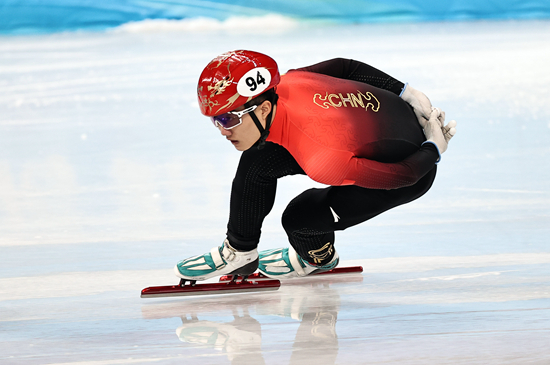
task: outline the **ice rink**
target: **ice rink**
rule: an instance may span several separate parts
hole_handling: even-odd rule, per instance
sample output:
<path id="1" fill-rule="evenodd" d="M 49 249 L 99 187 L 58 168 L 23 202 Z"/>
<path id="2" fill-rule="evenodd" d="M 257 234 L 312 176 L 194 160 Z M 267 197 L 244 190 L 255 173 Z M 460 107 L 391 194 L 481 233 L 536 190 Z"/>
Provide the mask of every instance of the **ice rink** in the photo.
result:
<path id="1" fill-rule="evenodd" d="M 249 28 L 229 27 L 204 31 L 125 28 L 109 32 L 0 37 L 0 364 L 16 364 L 306 364 L 550 364 L 550 21 L 504 21 L 368 25 L 285 25 L 282 29 L 256 32 Z M 284 283 L 277 292 L 217 296 L 141 299 L 142 287 L 177 284 L 172 268 L 178 260 L 206 252 L 223 241 L 227 222 L 230 186 L 240 155 L 199 112 L 195 94 L 197 78 L 205 65 L 219 53 L 236 49 L 251 49 L 272 55 L 283 71 L 335 57 L 354 58 L 373 65 L 426 93 L 434 104 L 458 121 L 458 133 L 443 156 L 433 188 L 422 198 L 337 235 L 336 246 L 344 265 L 359 264 L 365 268 L 363 275 L 326 279 L 318 278 Z M 288 246 L 279 218 L 290 198 L 316 184 L 304 176 L 281 179 L 276 204 L 263 229 L 261 249 Z"/>

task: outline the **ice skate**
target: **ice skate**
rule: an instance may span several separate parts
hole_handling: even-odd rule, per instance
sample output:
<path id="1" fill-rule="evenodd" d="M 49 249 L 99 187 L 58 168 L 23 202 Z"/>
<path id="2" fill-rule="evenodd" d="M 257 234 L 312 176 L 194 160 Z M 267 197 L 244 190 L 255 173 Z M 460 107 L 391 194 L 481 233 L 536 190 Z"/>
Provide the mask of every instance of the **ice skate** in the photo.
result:
<path id="1" fill-rule="evenodd" d="M 333 258 L 328 264 L 321 266 L 314 266 L 301 258 L 292 247 L 262 251 L 259 255 L 259 264 L 258 268 L 261 273 L 270 278 L 283 279 L 302 277 L 309 275 L 332 270 L 338 265 L 339 259 L 338 253 L 336 251 Z"/>
<path id="2" fill-rule="evenodd" d="M 183 260 L 178 263 L 174 269 L 176 276 L 180 278 L 180 283 L 176 285 L 148 287 L 141 291 L 141 298 L 169 297 L 176 296 L 237 293 L 276 290 L 281 286 L 279 280 L 267 280 L 260 283 L 245 279 L 257 269 L 259 260 L 257 249 L 245 252 L 238 251 L 231 247 L 227 239 L 220 247 L 215 247 L 208 253 Z M 218 276 L 229 277 L 224 283 L 208 283 L 196 284 L 200 280 L 206 280 Z"/>
<path id="3" fill-rule="evenodd" d="M 189 281 L 206 280 L 213 277 L 224 275 L 234 275 L 247 276 L 255 271 L 258 266 L 258 253 L 257 249 L 245 252 L 241 252 L 231 247 L 227 239 L 220 247 L 215 247 L 208 253 L 183 260 L 178 263 L 174 269 L 176 276 Z"/>

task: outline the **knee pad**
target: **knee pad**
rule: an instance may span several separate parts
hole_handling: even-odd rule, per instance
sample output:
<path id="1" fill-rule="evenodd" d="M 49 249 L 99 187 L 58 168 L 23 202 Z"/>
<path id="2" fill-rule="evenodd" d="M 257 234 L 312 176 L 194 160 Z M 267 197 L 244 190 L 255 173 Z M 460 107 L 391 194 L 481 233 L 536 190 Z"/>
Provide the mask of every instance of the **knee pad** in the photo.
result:
<path id="1" fill-rule="evenodd" d="M 287 234 L 297 230 L 308 229 L 323 232 L 333 231 L 332 222 L 333 224 L 333 217 L 326 199 L 327 193 L 326 189 L 310 189 L 305 191 L 293 199 L 288 205 L 282 215 L 282 224 Z"/>

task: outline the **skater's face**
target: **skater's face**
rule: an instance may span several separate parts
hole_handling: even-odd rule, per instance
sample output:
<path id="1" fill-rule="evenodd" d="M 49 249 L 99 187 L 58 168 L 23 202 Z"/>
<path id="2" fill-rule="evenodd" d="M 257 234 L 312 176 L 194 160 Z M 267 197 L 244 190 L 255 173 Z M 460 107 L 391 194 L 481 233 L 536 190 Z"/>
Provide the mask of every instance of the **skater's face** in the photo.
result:
<path id="1" fill-rule="evenodd" d="M 217 126 L 223 136 L 229 141 L 230 141 L 237 150 L 242 151 L 248 150 L 251 147 L 257 142 L 261 135 L 259 130 L 249 114 L 246 114 L 241 117 L 242 123 L 233 128 L 228 130 L 223 128 L 219 123 Z M 261 104 L 252 112 L 257 116 L 264 129 L 266 125 L 266 119 L 271 109 L 271 103 L 266 100 Z M 244 110 L 244 107 L 239 107 L 234 111 L 239 111 Z M 274 109 L 273 118 L 275 114 L 275 110 Z"/>

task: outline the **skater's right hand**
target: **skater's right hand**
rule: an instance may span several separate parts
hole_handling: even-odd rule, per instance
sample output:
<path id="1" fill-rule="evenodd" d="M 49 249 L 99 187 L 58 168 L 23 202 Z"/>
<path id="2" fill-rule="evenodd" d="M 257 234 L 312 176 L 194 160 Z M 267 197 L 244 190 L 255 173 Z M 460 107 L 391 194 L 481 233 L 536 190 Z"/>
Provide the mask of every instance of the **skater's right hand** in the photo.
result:
<path id="1" fill-rule="evenodd" d="M 407 84 L 405 87 L 405 89 L 401 95 L 401 98 L 405 101 L 410 105 L 411 105 L 420 125 L 421 125 L 424 129 L 429 119 L 432 111 L 432 105 L 428 97 L 423 93 L 415 89 L 411 86 Z"/>

